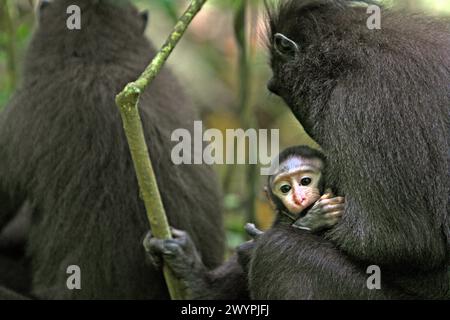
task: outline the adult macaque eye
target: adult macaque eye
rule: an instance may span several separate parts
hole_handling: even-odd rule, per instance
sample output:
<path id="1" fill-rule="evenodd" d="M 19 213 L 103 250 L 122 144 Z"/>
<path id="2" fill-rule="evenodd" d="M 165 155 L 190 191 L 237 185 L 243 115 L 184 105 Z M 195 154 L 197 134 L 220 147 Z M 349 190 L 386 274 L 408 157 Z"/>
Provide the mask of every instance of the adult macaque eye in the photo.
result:
<path id="1" fill-rule="evenodd" d="M 282 34 L 281 33 L 277 33 L 274 37 L 274 47 L 277 52 L 281 55 L 288 58 L 294 58 L 297 54 L 299 51 L 298 45 L 293 41 Z"/>
<path id="2" fill-rule="evenodd" d="M 306 186 L 310 184 L 312 182 L 311 178 L 305 177 L 306 178 L 302 178 L 300 182 L 300 183 L 302 186 Z"/>
<path id="3" fill-rule="evenodd" d="M 284 194 L 286 194 L 291 190 L 291 186 L 289 185 L 283 185 L 280 187 L 280 191 Z"/>

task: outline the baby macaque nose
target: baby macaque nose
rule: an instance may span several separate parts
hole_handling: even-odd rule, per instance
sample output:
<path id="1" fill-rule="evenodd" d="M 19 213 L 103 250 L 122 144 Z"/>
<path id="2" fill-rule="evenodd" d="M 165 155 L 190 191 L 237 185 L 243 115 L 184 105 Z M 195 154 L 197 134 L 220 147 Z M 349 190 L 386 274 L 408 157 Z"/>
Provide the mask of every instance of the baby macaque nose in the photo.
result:
<path id="1" fill-rule="evenodd" d="M 296 205 L 302 205 L 303 201 L 304 203 L 305 197 L 303 196 L 294 196 L 294 201 Z"/>

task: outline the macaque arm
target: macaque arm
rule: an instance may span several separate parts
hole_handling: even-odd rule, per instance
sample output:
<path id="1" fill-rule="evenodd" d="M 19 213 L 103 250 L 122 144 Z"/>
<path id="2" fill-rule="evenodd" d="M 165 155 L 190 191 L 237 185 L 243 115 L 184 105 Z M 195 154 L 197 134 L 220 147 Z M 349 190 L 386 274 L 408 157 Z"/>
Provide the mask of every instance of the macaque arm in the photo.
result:
<path id="1" fill-rule="evenodd" d="M 251 298 L 259 300 L 276 300 L 357 299 L 384 299 L 388 298 L 384 282 L 381 290 L 370 290 L 367 286 L 367 281 L 370 275 L 365 273 L 368 266 L 356 267 L 354 263 L 346 257 L 331 243 L 319 236 L 306 231 L 295 229 L 288 225 L 278 224 L 258 239 L 257 244 L 253 252 L 252 260 L 249 273 L 249 289 L 252 294 Z"/>
<path id="2" fill-rule="evenodd" d="M 247 277 L 241 262 L 250 260 L 244 257 L 253 248 L 247 247 L 242 249 L 221 266 L 213 270 L 209 270 L 205 267 L 197 250 L 194 244 L 186 232 L 173 229 L 173 239 L 167 240 L 156 239 L 149 233 L 144 241 L 144 246 L 151 261 L 157 261 L 160 256 L 183 284 L 187 293 L 187 299 L 200 300 L 210 299 L 215 300 L 221 300 L 248 299 L 247 282 Z"/>
<path id="3" fill-rule="evenodd" d="M 447 168 L 443 169 L 439 163 L 447 151 L 442 152 L 433 144 L 418 145 L 414 137 L 425 137 L 438 139 L 434 132 L 440 132 L 437 127 L 430 137 L 428 131 L 417 131 L 415 126 L 404 123 L 403 130 L 394 129 L 378 132 L 377 136 L 386 138 L 375 140 L 367 138 L 361 140 L 370 132 L 363 132 L 348 123 L 358 123 L 364 128 L 360 113 L 348 113 L 346 122 L 336 122 L 335 132 L 333 141 L 323 141 L 322 146 L 329 156 L 329 168 L 326 181 L 338 181 L 339 192 L 346 195 L 345 211 L 340 222 L 327 233 L 326 237 L 338 246 L 340 250 L 353 257 L 365 261 L 373 261 L 402 273 L 406 265 L 411 272 L 433 272 L 448 265 L 448 243 L 443 228 L 446 222 L 448 191 L 446 184 L 442 183 L 447 175 Z M 367 78 L 362 74 L 357 78 L 350 78 L 336 87 L 329 100 L 334 102 L 328 107 L 337 110 L 357 110 L 362 104 L 366 105 L 376 90 L 366 84 Z M 392 124 L 400 125 L 400 109 L 387 107 L 395 104 L 389 94 L 375 101 L 370 107 L 375 109 L 380 107 L 388 113 L 383 115 L 386 122 L 390 115 Z M 343 151 L 346 146 L 352 146 L 351 150 Z M 398 96 L 397 101 L 403 101 Z"/>

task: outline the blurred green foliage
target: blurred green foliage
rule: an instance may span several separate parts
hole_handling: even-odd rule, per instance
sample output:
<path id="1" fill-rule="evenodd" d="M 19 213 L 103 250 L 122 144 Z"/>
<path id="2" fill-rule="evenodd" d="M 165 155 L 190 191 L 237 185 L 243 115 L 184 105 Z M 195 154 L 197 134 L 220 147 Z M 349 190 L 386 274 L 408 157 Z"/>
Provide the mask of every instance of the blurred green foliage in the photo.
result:
<path id="1" fill-rule="evenodd" d="M 224 130 L 232 128 L 273 128 L 280 129 L 281 148 L 296 144 L 305 144 L 316 145 L 306 135 L 291 113 L 278 98 L 271 95 L 265 90 L 266 82 L 270 77 L 265 46 L 262 0 L 210 0 L 202 11 L 195 19 L 188 32 L 170 58 L 168 63 L 176 75 L 180 78 L 207 126 Z M 226 224 L 230 249 L 244 241 L 243 226 L 247 219 L 253 219 L 253 214 L 249 214 L 249 210 L 254 211 L 258 225 L 263 228 L 268 228 L 274 215 L 265 201 L 262 188 L 265 179 L 250 174 L 248 166 L 216 166 L 225 190 Z M 23 59 L 25 49 L 34 25 L 34 16 L 31 0 L 0 0 L 0 109 L 4 106 L 14 89 L 16 76 L 20 81 L 20 66 Z M 142 10 L 149 9 L 150 17 L 147 33 L 157 48 L 161 45 L 173 26 L 177 18 L 187 6 L 189 0 L 134 0 Z M 386 2 L 419 10 L 428 10 L 435 13 L 450 14 L 450 0 L 386 0 Z M 6 22 L 11 19 L 12 27 Z M 10 5 L 8 10 L 6 4 Z"/>

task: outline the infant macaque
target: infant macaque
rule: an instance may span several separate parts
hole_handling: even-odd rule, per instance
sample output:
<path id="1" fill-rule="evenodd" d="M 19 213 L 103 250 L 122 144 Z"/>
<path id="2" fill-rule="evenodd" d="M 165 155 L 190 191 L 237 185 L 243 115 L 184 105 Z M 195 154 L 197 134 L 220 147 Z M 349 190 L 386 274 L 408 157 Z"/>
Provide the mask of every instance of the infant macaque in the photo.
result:
<path id="1" fill-rule="evenodd" d="M 336 197 L 329 191 L 324 194 L 325 183 L 322 175 L 326 165 L 326 158 L 321 152 L 306 146 L 295 146 L 286 149 L 279 154 L 278 159 L 278 165 L 268 179 L 268 183 L 265 189 L 267 196 L 273 207 L 278 213 L 287 217 L 292 221 L 292 226 L 297 228 L 316 232 L 334 226 L 340 219 L 344 211 L 345 201 L 344 197 Z"/>

